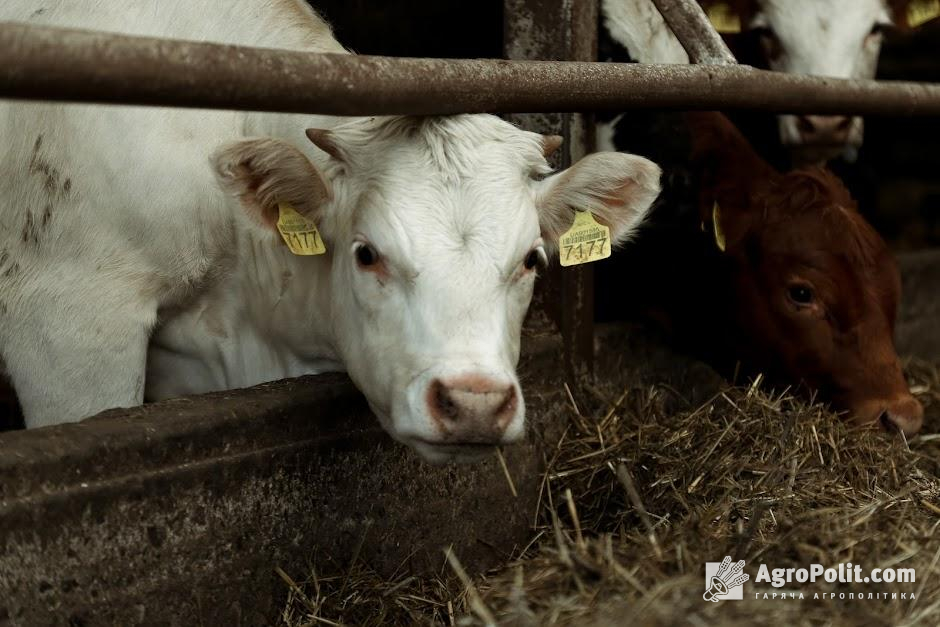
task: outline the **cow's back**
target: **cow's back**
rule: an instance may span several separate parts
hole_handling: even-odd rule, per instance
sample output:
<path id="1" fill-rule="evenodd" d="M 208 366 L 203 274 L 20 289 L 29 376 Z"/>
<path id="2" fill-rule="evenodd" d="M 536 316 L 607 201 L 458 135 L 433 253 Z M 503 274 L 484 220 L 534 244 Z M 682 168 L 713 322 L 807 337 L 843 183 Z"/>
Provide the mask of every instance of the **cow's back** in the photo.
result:
<path id="1" fill-rule="evenodd" d="M 228 251 L 234 219 L 210 169 L 209 157 L 221 144 L 259 131 L 259 116 L 275 126 L 279 118 L 234 112 L 135 107 L 113 107 L 0 101 L 0 160 L 5 174 L 0 179 L 0 285 L 12 291 L 28 282 L 36 265 L 73 265 L 94 273 L 110 269 L 135 278 L 140 290 L 152 292 L 158 300 L 172 299 L 174 291 L 199 284 L 208 268 L 217 267 Z M 106 2 L 99 0 L 61 0 L 38 4 L 30 0 L 8 0 L 0 4 L 0 19 L 43 25 L 96 29 L 140 35 L 341 52 L 327 25 L 299 0 L 203 0 L 199 2 L 180 0 Z"/>
<path id="2" fill-rule="evenodd" d="M 333 37 L 328 25 L 302 0 L 201 0 L 194 2 L 187 0 L 49 0 L 40 3 L 33 0 L 5 0 L 0 6 L 0 21 L 13 21 L 45 26 L 54 26 L 114 32 L 142 36 L 215 42 L 254 46 L 312 50 L 322 52 L 345 52 Z"/>

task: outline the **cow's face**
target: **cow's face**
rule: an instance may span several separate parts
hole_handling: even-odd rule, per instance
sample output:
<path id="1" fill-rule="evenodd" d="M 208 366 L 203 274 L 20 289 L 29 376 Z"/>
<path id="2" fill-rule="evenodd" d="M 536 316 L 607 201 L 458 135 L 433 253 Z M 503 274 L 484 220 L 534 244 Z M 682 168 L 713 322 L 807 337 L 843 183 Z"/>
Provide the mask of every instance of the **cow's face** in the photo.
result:
<path id="1" fill-rule="evenodd" d="M 732 277 L 731 328 L 738 330 L 738 351 L 752 367 L 794 386 L 802 383 L 858 422 L 890 425 L 911 434 L 920 430 L 924 410 L 909 391 L 893 343 L 894 321 L 900 298 L 900 277 L 892 256 L 883 240 L 856 210 L 855 203 L 841 181 L 823 168 L 815 167 L 780 175 L 761 159 L 734 127 L 719 115 L 691 114 L 698 144 L 696 157 L 707 167 L 701 207 L 717 221 L 724 257 Z"/>
<path id="2" fill-rule="evenodd" d="M 839 180 L 820 168 L 786 174 L 751 199 L 752 213 L 745 238 L 734 246 L 739 322 L 752 335 L 751 350 L 763 353 L 787 380 L 803 382 L 859 422 L 892 425 L 911 435 L 920 429 L 924 411 L 908 390 L 893 343 L 894 321 L 900 298 L 900 276 L 892 256 L 883 240 L 860 215 Z"/>
<path id="3" fill-rule="evenodd" d="M 858 422 L 897 427 L 909 435 L 920 430 L 924 410 L 908 390 L 893 343 L 894 321 L 900 298 L 900 277 L 892 256 L 883 240 L 862 218 L 846 190 L 834 176 L 821 169 L 809 169 L 775 177 L 753 188 L 746 200 L 718 199 L 732 210 L 719 213 L 720 228 L 726 232 L 726 251 L 733 274 L 736 323 L 742 334 L 741 350 L 754 366 L 787 382 L 804 384 Z"/>
<path id="4" fill-rule="evenodd" d="M 752 0 L 742 23 L 759 41 L 767 66 L 774 70 L 791 73 L 844 78 L 869 79 L 874 78 L 884 30 L 892 24 L 891 13 L 883 0 Z M 792 148 L 795 160 L 806 163 L 821 162 L 841 154 L 852 159 L 863 141 L 863 120 L 858 116 L 782 115 L 778 117 L 781 142 Z"/>
<path id="5" fill-rule="evenodd" d="M 614 243 L 627 239 L 659 192 L 659 167 L 643 158 L 615 153 L 591 155 L 562 173 L 550 175 L 544 154 L 557 146 L 555 139 L 522 131 L 492 116 L 460 116 L 443 118 L 401 118 L 357 122 L 327 131 L 309 131 L 310 139 L 331 156 L 327 165 L 318 170 L 294 149 L 278 143 L 277 151 L 290 151 L 300 181 L 312 181 L 314 189 L 302 193 L 314 202 L 307 204 L 282 181 L 271 190 L 271 202 L 288 200 L 317 222 L 332 256 L 331 289 L 332 332 L 346 368 L 389 433 L 434 461 L 469 458 L 523 436 L 524 404 L 515 369 L 519 357 L 521 328 L 539 269 L 548 262 L 558 237 L 572 224 L 575 209 L 588 209 L 610 229 Z M 239 146 L 221 154 L 223 180 L 243 180 L 258 189 L 258 178 L 244 177 L 238 168 L 256 169 Z"/>

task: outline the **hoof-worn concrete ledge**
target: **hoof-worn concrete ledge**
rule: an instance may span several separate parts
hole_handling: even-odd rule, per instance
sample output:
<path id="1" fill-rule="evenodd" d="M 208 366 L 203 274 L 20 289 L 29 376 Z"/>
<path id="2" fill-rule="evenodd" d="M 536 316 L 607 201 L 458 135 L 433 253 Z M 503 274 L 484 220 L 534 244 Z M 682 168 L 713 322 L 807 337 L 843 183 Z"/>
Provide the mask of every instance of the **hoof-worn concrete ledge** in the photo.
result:
<path id="1" fill-rule="evenodd" d="M 199 625 L 269 624 L 286 597 L 286 587 L 274 572 L 275 565 L 295 574 L 307 573 L 314 558 L 346 564 L 355 556 L 387 576 L 397 569 L 415 572 L 441 568 L 444 548 L 451 545 L 468 568 L 479 570 L 502 560 L 530 536 L 541 473 L 537 436 L 505 453 L 519 496 L 514 498 L 499 463 L 492 459 L 476 465 L 432 466 L 384 434 L 362 398 L 344 375 L 323 375 L 105 413 L 77 424 L 0 434 L 0 624 L 25 625 Z M 548 396 L 526 391 L 531 415 L 537 417 Z"/>

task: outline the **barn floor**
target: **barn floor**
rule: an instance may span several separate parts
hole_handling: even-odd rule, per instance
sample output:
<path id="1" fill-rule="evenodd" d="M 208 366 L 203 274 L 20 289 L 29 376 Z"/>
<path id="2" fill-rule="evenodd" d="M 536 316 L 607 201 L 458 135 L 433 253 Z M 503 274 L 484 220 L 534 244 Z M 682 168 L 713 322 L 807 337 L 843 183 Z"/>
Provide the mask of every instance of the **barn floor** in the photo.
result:
<path id="1" fill-rule="evenodd" d="M 849 428 L 822 407 L 758 387 L 714 387 L 706 400 L 684 398 L 668 383 L 638 386 L 615 376 L 580 388 L 559 409 L 569 420 L 550 457 L 531 543 L 507 558 L 504 566 L 470 581 L 459 576 L 459 558 L 449 565 L 443 557 L 437 577 L 415 578 L 404 572 L 383 580 L 361 562 L 339 565 L 314 559 L 309 573 L 282 573 L 287 601 L 279 620 L 286 625 L 342 624 L 383 625 L 390 624 L 637 625 L 857 625 L 940 624 L 940 534 L 935 534 L 940 517 L 940 366 L 912 359 L 906 366 L 909 378 L 928 415 L 923 434 L 906 443 L 901 436 Z M 792 584 L 784 590 L 805 593 L 805 599 L 779 599 L 780 590 L 765 583 L 746 583 L 744 602 L 704 602 L 703 562 L 720 561 L 726 555 L 745 557 L 752 576 L 761 562 L 775 569 L 852 561 L 867 570 L 887 566 L 916 568 L 915 584 Z M 868 593 L 898 593 L 898 599 L 867 598 Z M 777 599 L 754 599 L 754 592 L 778 593 Z M 612 364 L 601 364 L 599 372 L 623 372 Z"/>

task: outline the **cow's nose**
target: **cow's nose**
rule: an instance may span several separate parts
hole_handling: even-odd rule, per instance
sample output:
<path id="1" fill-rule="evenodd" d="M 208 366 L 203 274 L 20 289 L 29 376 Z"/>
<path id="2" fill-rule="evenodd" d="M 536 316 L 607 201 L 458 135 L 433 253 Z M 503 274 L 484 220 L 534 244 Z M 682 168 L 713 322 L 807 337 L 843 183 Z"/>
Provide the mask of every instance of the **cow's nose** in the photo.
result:
<path id="1" fill-rule="evenodd" d="M 907 395 L 887 404 L 881 416 L 881 424 L 890 430 L 900 430 L 907 436 L 913 436 L 922 428 L 924 413 L 923 406 L 912 395 Z"/>
<path id="2" fill-rule="evenodd" d="M 467 443 L 497 443 L 515 416 L 518 405 L 516 386 L 510 382 L 502 382 L 480 376 L 465 376 L 448 380 L 434 379 L 430 384 L 427 399 L 429 413 L 444 437 L 449 440 Z"/>
<path id="3" fill-rule="evenodd" d="M 797 117 L 797 128 L 804 144 L 843 144 L 847 142 L 852 125 L 852 118 L 848 116 L 826 116 L 802 115 Z"/>

